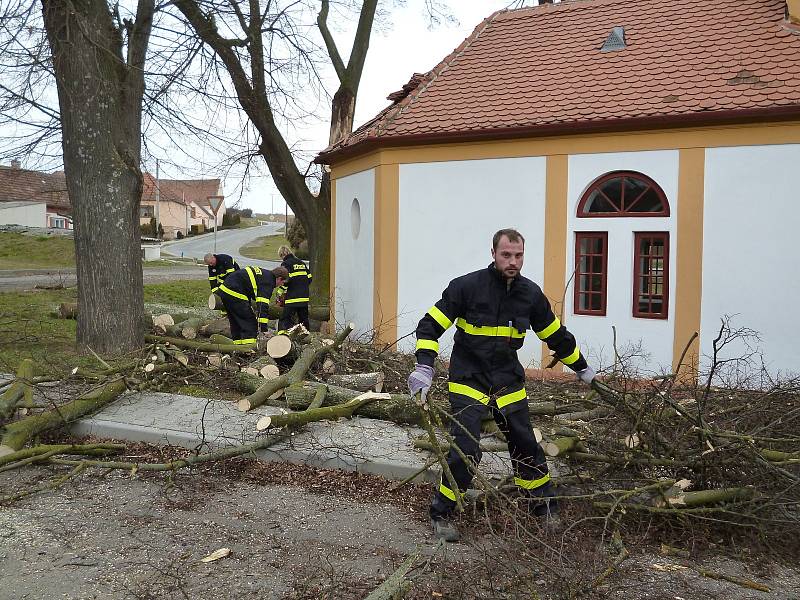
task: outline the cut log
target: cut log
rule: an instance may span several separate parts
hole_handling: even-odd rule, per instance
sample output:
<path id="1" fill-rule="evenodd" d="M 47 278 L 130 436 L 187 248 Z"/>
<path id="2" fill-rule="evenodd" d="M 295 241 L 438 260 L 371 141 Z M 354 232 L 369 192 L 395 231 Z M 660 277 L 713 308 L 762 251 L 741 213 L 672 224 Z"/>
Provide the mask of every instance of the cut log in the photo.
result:
<path id="1" fill-rule="evenodd" d="M 241 372 L 249 375 L 257 377 L 260 376 L 259 372 L 257 369 L 250 367 L 245 367 L 241 369 Z"/>
<path id="2" fill-rule="evenodd" d="M 227 317 L 223 317 L 206 322 L 200 329 L 200 334 L 206 336 L 210 336 L 214 334 L 219 334 L 230 338 L 231 336 L 230 323 Z"/>
<path id="3" fill-rule="evenodd" d="M 293 348 L 292 340 L 286 335 L 283 334 L 274 336 L 267 341 L 266 351 L 269 356 L 275 359 L 280 359 L 289 356 Z"/>
<path id="4" fill-rule="evenodd" d="M 276 378 L 280 376 L 280 372 L 277 365 L 266 365 L 261 368 L 258 372 L 260 376 L 267 380 L 271 380 Z"/>
<path id="5" fill-rule="evenodd" d="M 162 314 L 158 315 L 152 315 L 153 325 L 153 329 L 160 334 L 167 333 L 169 327 L 175 325 L 175 321 L 171 314 Z"/>
<path id="6" fill-rule="evenodd" d="M 196 338 L 200 329 L 204 323 L 202 319 L 196 318 L 190 318 L 180 323 L 181 335 L 184 339 L 192 340 Z"/>
<path id="7" fill-rule="evenodd" d="M 328 382 L 336 386 L 363 391 L 370 391 L 381 392 L 383 387 L 384 375 L 382 372 L 372 372 L 370 373 L 357 373 L 342 375 L 336 375 L 329 377 Z"/>
<path id="8" fill-rule="evenodd" d="M 543 449 L 546 455 L 550 457 L 554 457 L 561 456 L 573 450 L 577 447 L 579 440 L 575 437 L 560 437 L 544 444 Z"/>
<path id="9" fill-rule="evenodd" d="M 208 299 L 208 303 L 207 304 L 209 309 L 214 310 L 221 310 L 225 308 L 220 297 L 216 293 L 211 293 Z"/>
<path id="10" fill-rule="evenodd" d="M 96 411 L 115 399 L 127 389 L 124 379 L 120 378 L 87 393 L 64 405 L 52 410 L 28 417 L 7 425 L 0 441 L 0 456 L 6 455 L 21 449 L 34 436 L 46 430 L 52 429 L 75 420 L 85 415 Z"/>
<path id="11" fill-rule="evenodd" d="M 321 370 L 324 375 L 329 376 L 335 374 L 336 370 L 336 363 L 332 360 L 330 358 L 326 358 L 323 363 Z"/>
<path id="12" fill-rule="evenodd" d="M 687 508 L 717 504 L 725 502 L 749 501 L 754 495 L 754 488 L 725 488 L 721 489 L 702 490 L 691 492 L 687 492 L 671 497 L 667 498 L 668 505 L 674 508 Z"/>
<path id="13" fill-rule="evenodd" d="M 32 360 L 26 358 L 21 361 L 18 367 L 15 380 L 0 396 L 0 420 L 5 420 L 12 416 L 20 404 L 28 405 L 32 405 L 33 395 L 34 364 Z"/>
<path id="14" fill-rule="evenodd" d="M 170 337 L 150 335 L 145 335 L 145 340 L 149 342 L 154 342 L 168 344 L 181 348 L 192 349 L 207 352 L 218 352 L 242 354 L 253 354 L 255 347 L 253 344 L 238 344 L 222 345 Z"/>

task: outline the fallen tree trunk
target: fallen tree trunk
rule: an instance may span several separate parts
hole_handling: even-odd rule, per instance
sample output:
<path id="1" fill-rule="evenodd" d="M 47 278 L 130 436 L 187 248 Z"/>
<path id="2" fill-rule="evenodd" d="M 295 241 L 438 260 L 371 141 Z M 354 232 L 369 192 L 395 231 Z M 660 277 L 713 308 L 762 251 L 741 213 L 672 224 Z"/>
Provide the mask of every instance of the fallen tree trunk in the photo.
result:
<path id="1" fill-rule="evenodd" d="M 58 408 L 25 418 L 7 425 L 0 441 L 0 457 L 22 449 L 32 437 L 43 431 L 55 428 L 67 423 L 71 422 L 104 406 L 115 399 L 126 390 L 126 381 L 121 378 L 110 382 L 103 386 L 93 390 Z"/>
<path id="2" fill-rule="evenodd" d="M 209 338 L 209 342 L 213 344 L 222 345 L 232 345 L 234 341 L 230 338 L 221 334 L 212 334 Z"/>
<path id="3" fill-rule="evenodd" d="M 192 349 L 207 352 L 233 353 L 244 354 L 252 354 L 255 350 L 255 345 L 251 344 L 245 345 L 232 344 L 228 345 L 222 345 L 170 337 L 158 336 L 148 334 L 144 336 L 146 341 L 173 345 L 180 348 Z"/>
<path id="4" fill-rule="evenodd" d="M 100 443 L 98 444 L 79 445 L 73 444 L 54 444 L 40 445 L 22 449 L 0 457 L 0 466 L 4 466 L 0 471 L 8 470 L 34 462 L 44 461 L 57 454 L 80 455 L 103 455 L 122 451 L 126 447 L 122 444 Z"/>
<path id="5" fill-rule="evenodd" d="M 205 323 L 200 329 L 200 334 L 209 337 L 214 334 L 219 334 L 230 338 L 231 334 L 230 323 L 226 316 L 222 318 L 218 318 Z"/>
<path id="6" fill-rule="evenodd" d="M 196 338 L 201 328 L 206 322 L 199 318 L 190 318 L 183 321 L 179 324 L 181 335 L 184 339 L 192 340 Z"/>
<path id="7" fill-rule="evenodd" d="M 25 359 L 19 364 L 14 382 L 0 396 L 0 420 L 4 420 L 10 418 L 14 413 L 21 401 L 28 405 L 32 404 L 33 387 L 32 382 L 34 375 L 34 362 L 30 359 Z"/>
<path id="8" fill-rule="evenodd" d="M 338 375 L 333 375 L 328 378 L 328 383 L 340 387 L 363 391 L 370 391 L 381 392 L 383 387 L 384 379 L 384 374 L 381 372 L 373 372 L 369 373 L 358 373 Z"/>
<path id="9" fill-rule="evenodd" d="M 288 372 L 272 380 L 268 381 L 247 397 L 239 401 L 237 405 L 239 410 L 245 412 L 265 403 L 267 399 L 278 391 L 294 383 L 302 382 L 313 362 L 319 357 L 339 347 L 355 326 L 351 323 L 336 336 L 333 344 L 328 345 L 315 341 L 307 345 L 296 362 Z"/>
<path id="10" fill-rule="evenodd" d="M 351 418 L 358 409 L 375 400 L 383 400 L 390 395 L 371 392 L 366 392 L 344 404 L 313 409 L 308 409 L 303 411 L 263 417 L 259 421 L 256 427 L 260 430 L 282 427 L 296 428 L 309 423 L 325 420 L 336 420 L 343 417 Z"/>

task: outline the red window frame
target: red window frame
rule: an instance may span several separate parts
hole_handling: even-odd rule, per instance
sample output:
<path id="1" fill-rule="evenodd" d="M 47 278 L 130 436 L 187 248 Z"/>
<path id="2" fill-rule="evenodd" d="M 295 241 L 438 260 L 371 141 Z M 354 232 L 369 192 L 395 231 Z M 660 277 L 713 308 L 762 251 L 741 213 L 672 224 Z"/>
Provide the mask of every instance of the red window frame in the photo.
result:
<path id="1" fill-rule="evenodd" d="M 634 232 L 634 268 L 633 291 L 633 316 L 641 318 L 668 319 L 669 291 L 669 232 Z M 663 249 L 663 254 L 642 254 L 642 248 L 643 242 L 651 241 L 650 249 L 654 240 L 661 240 Z M 652 310 L 654 299 L 659 299 L 661 303 L 661 308 L 658 312 Z M 640 310 L 640 301 L 644 298 L 650 310 Z M 662 260 L 661 268 L 653 265 L 658 259 Z"/>
<path id="2" fill-rule="evenodd" d="M 575 232 L 575 259 L 573 309 L 575 314 L 602 316 L 606 316 L 607 295 L 608 249 L 608 232 L 592 231 L 590 232 Z M 582 257 L 592 258 L 601 257 L 601 272 L 591 271 L 581 271 L 580 266 Z M 581 289 L 582 276 L 594 276 L 601 275 L 601 290 L 589 290 Z M 581 244 L 582 240 L 594 240 L 596 239 L 602 240 L 602 248 L 600 253 L 581 253 Z M 600 296 L 600 309 L 581 309 L 581 297 L 589 295 L 589 299 L 585 305 L 591 306 L 591 296 L 596 295 Z M 595 262 L 589 259 L 589 263 Z"/>
<path id="3" fill-rule="evenodd" d="M 584 218 L 647 217 L 667 217 L 671 214 L 669 204 L 664 192 L 654 180 L 641 173 L 633 171 L 612 171 L 601 176 L 591 183 L 582 196 L 578 205 L 577 217 Z M 636 204 L 650 189 L 654 190 L 661 201 L 663 209 L 658 212 L 643 212 L 635 210 Z M 586 205 L 592 195 L 596 191 L 603 195 L 608 203 L 617 210 L 607 212 L 586 212 Z M 626 178 L 637 179 L 648 186 L 632 200 L 626 199 L 624 182 Z M 619 207 L 603 191 L 603 187 L 612 180 L 619 178 L 621 182 L 620 198 Z"/>

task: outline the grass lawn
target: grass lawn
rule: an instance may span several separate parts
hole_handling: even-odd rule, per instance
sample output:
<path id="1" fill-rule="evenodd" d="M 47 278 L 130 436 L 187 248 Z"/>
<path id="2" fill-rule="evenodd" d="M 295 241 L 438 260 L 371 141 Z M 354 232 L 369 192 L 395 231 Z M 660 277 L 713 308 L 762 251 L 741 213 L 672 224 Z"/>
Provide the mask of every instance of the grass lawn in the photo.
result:
<path id="1" fill-rule="evenodd" d="M 70 267 L 75 265 L 74 245 L 73 238 L 55 235 L 49 236 L 33 236 L 10 232 L 2 232 L 0 236 L 0 270 L 24 269 L 58 267 Z"/>
<path id="2" fill-rule="evenodd" d="M 240 254 L 247 257 L 257 259 L 279 261 L 278 254 L 278 249 L 281 245 L 288 244 L 283 234 L 265 236 L 256 239 L 239 249 Z"/>
<path id="3" fill-rule="evenodd" d="M 55 318 L 50 314 L 62 302 L 74 302 L 77 298 L 77 289 L 66 289 L 0 293 L 0 372 L 14 372 L 22 358 L 32 358 L 37 365 L 37 370 L 43 374 L 63 375 L 74 366 L 83 366 L 97 368 L 97 361 L 92 357 L 77 355 L 74 348 L 76 327 L 76 321 Z M 171 304 L 192 307 L 205 306 L 209 292 L 208 281 L 188 281 L 145 285 L 145 302 Z"/>

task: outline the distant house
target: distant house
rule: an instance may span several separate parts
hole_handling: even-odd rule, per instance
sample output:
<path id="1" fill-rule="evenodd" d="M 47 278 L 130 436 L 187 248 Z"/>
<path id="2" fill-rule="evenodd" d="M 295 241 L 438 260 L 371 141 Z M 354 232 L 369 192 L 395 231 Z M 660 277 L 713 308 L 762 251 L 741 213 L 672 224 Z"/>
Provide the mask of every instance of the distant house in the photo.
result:
<path id="1" fill-rule="evenodd" d="M 157 184 L 155 177 L 148 173 L 144 173 L 144 186 L 140 208 L 140 224 L 148 224 L 151 218 L 157 217 L 164 231 L 164 238 L 173 239 L 179 234 L 188 235 L 193 225 L 205 229 L 212 229 L 214 225 L 214 215 L 209 199 L 215 197 L 222 198 L 222 203 L 217 214 L 218 224 L 221 225 L 225 210 L 221 179 L 175 180 L 159 179 Z"/>
<path id="2" fill-rule="evenodd" d="M 736 315 L 733 324 L 759 331 L 767 370 L 800 372 L 800 326 L 791 309 L 800 292 L 800 274 L 795 257 L 800 218 L 800 0 L 574 0 L 494 13 L 430 72 L 418 75 L 388 98 L 393 103 L 348 137 L 323 151 L 316 160 L 330 165 L 332 182 L 332 289 L 337 321 L 353 321 L 406 351 L 415 349 L 409 334 L 452 277 L 487 266 L 492 232 L 503 227 L 518 227 L 526 237 L 525 274 L 537 281 L 589 356 L 611 362 L 615 348 L 642 346 L 638 365 L 649 372 L 673 372 L 694 332 L 700 335 L 687 353 L 692 363 L 710 355 L 723 316 Z M 521 357 L 534 366 L 549 362 L 547 349 L 529 331 Z M 727 357 L 748 355 L 748 348 L 738 342 L 725 348 Z M 460 315 L 479 325 L 484 315 Z M 443 352 L 452 340 L 452 328 L 442 340 Z"/>
<path id="3" fill-rule="evenodd" d="M 12 161 L 11 166 L 0 166 L 0 224 L 13 224 L 31 227 L 72 229 L 71 206 L 69 200 L 63 171 L 52 173 L 39 172 L 21 168 L 19 161 Z"/>

